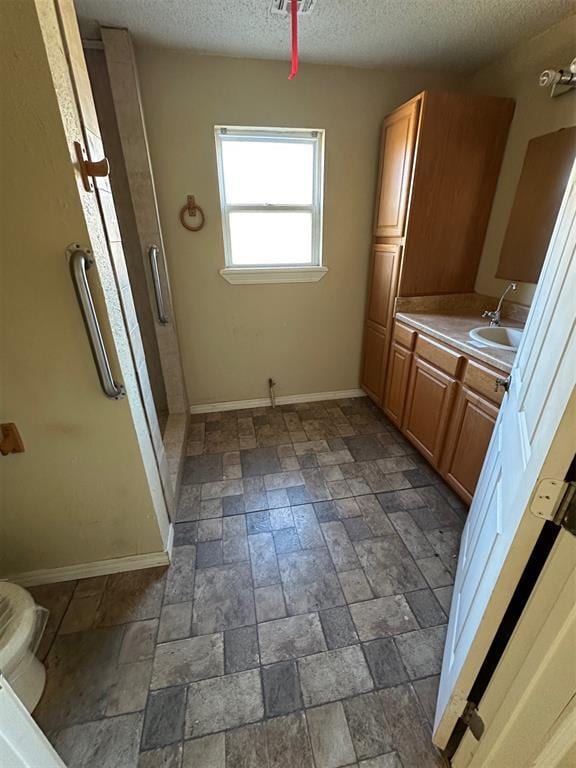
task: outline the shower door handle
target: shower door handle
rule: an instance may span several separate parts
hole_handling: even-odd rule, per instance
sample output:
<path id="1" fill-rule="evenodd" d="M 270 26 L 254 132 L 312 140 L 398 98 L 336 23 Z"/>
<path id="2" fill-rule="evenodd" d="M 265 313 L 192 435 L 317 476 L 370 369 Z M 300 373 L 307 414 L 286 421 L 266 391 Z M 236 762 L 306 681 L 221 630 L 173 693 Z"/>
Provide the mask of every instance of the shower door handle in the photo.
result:
<path id="1" fill-rule="evenodd" d="M 70 256 L 69 260 L 71 273 L 80 306 L 101 385 L 105 395 L 112 399 L 119 400 L 125 396 L 124 386 L 114 381 L 89 286 L 87 278 L 87 271 L 94 263 L 86 251 L 77 246 L 69 250 Z"/>
<path id="2" fill-rule="evenodd" d="M 155 295 L 158 317 L 158 321 L 162 324 L 168 324 L 169 321 L 166 313 L 159 272 L 158 260 L 159 248 L 155 244 L 149 247 L 149 255 Z"/>

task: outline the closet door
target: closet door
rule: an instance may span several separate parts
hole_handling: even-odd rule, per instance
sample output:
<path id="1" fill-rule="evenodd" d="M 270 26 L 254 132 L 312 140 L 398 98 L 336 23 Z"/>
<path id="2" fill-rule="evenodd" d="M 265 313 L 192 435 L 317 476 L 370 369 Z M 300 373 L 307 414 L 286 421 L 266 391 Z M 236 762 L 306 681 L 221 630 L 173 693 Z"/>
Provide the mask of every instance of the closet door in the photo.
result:
<path id="1" fill-rule="evenodd" d="M 408 198 L 412 176 L 413 161 L 420 109 L 420 98 L 410 102 L 395 111 L 385 119 L 382 132 L 380 155 L 379 190 L 375 214 L 374 237 L 400 237 L 404 236 Z"/>
<path id="2" fill-rule="evenodd" d="M 400 247 L 395 245 L 376 245 L 373 250 L 373 254 L 365 329 L 362 374 L 362 385 L 366 392 L 378 403 L 382 403 L 386 363 L 389 341 L 389 333 L 392 321 L 393 303 L 396 293 L 400 255 Z"/>

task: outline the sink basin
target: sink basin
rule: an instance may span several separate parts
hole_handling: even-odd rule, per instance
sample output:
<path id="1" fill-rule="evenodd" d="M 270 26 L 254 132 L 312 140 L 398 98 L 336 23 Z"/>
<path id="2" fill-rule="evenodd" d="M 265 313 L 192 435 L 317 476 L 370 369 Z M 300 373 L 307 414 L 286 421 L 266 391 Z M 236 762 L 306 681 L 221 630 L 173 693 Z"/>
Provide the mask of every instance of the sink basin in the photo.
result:
<path id="1" fill-rule="evenodd" d="M 522 329 L 500 326 L 485 326 L 472 329 L 469 332 L 469 336 L 473 339 L 486 345 L 497 348 L 509 350 L 517 350 L 522 336 Z"/>

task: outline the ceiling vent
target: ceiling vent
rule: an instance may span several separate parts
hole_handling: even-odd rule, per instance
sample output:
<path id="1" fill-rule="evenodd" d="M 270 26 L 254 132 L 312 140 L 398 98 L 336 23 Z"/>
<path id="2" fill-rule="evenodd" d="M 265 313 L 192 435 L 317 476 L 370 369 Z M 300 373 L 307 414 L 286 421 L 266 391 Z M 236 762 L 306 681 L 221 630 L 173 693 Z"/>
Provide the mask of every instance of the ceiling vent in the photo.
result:
<path id="1" fill-rule="evenodd" d="M 271 13 L 276 15 L 285 16 L 291 13 L 291 5 L 293 0 L 272 0 L 271 9 Z M 310 15 L 316 4 L 316 0 L 297 0 L 298 8 L 298 16 L 306 16 Z"/>

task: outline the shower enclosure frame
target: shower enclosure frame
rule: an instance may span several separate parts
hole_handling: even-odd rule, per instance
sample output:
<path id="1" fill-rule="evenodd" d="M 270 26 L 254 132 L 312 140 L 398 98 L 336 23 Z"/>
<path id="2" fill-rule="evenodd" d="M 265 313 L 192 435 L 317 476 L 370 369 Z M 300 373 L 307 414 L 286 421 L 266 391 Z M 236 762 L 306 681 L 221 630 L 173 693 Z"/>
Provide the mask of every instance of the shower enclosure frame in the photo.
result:
<path id="1" fill-rule="evenodd" d="M 160 467 L 167 468 L 168 477 L 163 476 L 163 484 L 172 497 L 171 516 L 174 520 L 173 505 L 179 491 L 189 417 L 189 407 L 181 362 L 181 356 L 157 203 L 133 45 L 129 31 L 121 28 L 100 27 L 101 41 L 83 41 L 86 48 L 96 47 L 103 49 L 124 163 L 149 301 L 154 321 L 154 329 L 166 395 L 168 419 L 162 436 L 155 406 L 149 386 L 142 394 L 153 440 Z"/>

